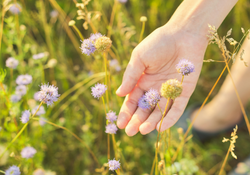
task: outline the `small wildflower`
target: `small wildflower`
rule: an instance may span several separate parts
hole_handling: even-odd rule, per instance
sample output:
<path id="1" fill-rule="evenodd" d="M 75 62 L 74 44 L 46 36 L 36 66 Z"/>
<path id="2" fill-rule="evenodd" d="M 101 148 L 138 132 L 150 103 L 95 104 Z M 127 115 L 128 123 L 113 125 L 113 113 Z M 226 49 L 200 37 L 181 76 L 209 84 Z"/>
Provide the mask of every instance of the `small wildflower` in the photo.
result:
<path id="1" fill-rule="evenodd" d="M 161 95 L 167 99 L 169 98 L 174 99 L 178 97 L 182 92 L 182 84 L 176 79 L 171 79 L 162 84 L 161 91 Z"/>
<path id="2" fill-rule="evenodd" d="M 107 113 L 106 119 L 110 122 L 112 123 L 116 121 L 117 120 L 117 116 L 115 112 L 111 111 L 108 112 L 110 113 Z"/>
<path id="3" fill-rule="evenodd" d="M 25 75 L 19 75 L 16 80 L 16 83 L 19 85 L 26 85 L 31 83 L 32 81 L 32 76 L 27 74 Z"/>
<path id="4" fill-rule="evenodd" d="M 21 121 L 23 124 L 27 123 L 29 120 L 30 115 L 30 111 L 28 110 L 26 110 L 22 112 Z"/>
<path id="5" fill-rule="evenodd" d="M 96 49 L 94 45 L 92 40 L 88 39 L 84 39 L 84 42 L 83 40 L 80 48 L 82 52 L 83 53 L 87 55 L 91 55 L 90 54 L 95 52 Z"/>
<path id="6" fill-rule="evenodd" d="M 27 91 L 27 89 L 25 85 L 18 85 L 16 88 L 16 94 L 20 95 L 21 96 L 25 95 Z"/>
<path id="7" fill-rule="evenodd" d="M 6 61 L 6 67 L 8 67 L 14 69 L 18 66 L 19 62 L 19 61 L 12 57 L 9 57 Z"/>
<path id="8" fill-rule="evenodd" d="M 138 105 L 140 108 L 145 109 L 150 109 L 151 107 L 151 106 L 147 100 L 146 101 L 146 97 L 144 94 L 139 100 Z"/>
<path id="9" fill-rule="evenodd" d="M 31 111 L 33 115 L 34 115 L 36 111 L 37 111 L 36 115 L 39 116 L 45 114 L 45 110 L 43 106 L 40 107 L 38 111 L 37 110 L 39 106 L 37 106 L 33 109 L 31 110 L 33 111 Z"/>
<path id="10" fill-rule="evenodd" d="M 158 91 L 154 89 L 150 89 L 149 91 L 145 93 L 145 98 L 146 100 L 151 106 L 155 106 L 157 104 L 161 97 L 160 96 L 160 95 Z"/>
<path id="11" fill-rule="evenodd" d="M 113 171 L 119 169 L 120 168 L 120 164 L 119 159 L 117 162 L 114 158 L 114 160 L 109 160 L 108 164 L 109 166 L 109 170 Z"/>
<path id="12" fill-rule="evenodd" d="M 194 68 L 194 64 L 189 61 L 185 59 L 181 59 L 183 60 L 180 60 L 178 64 L 176 66 L 177 71 L 184 76 L 185 75 L 187 75 L 193 72 L 194 72 L 195 66 Z"/>
<path id="13" fill-rule="evenodd" d="M 39 123 L 42 127 L 43 126 L 46 124 L 47 119 L 43 117 L 40 117 Z"/>
<path id="14" fill-rule="evenodd" d="M 43 53 L 39 53 L 32 56 L 34 58 L 32 59 L 38 60 L 36 59 L 41 59 L 42 58 L 49 55 L 47 52 L 41 52 Z"/>
<path id="15" fill-rule="evenodd" d="M 37 151 L 35 151 L 37 150 L 32 147 L 28 147 L 30 146 L 23 148 L 21 152 L 21 153 L 22 158 L 26 158 L 26 159 L 31 158 L 35 155 L 33 154 L 36 154 Z"/>
<path id="16" fill-rule="evenodd" d="M 17 94 L 13 94 L 15 95 L 11 95 L 10 100 L 12 100 L 10 101 L 15 103 L 21 100 L 21 95 Z"/>
<path id="17" fill-rule="evenodd" d="M 18 3 L 14 3 L 9 9 L 9 11 L 13 14 L 19 14 L 21 12 L 22 8 L 20 4 Z"/>
<path id="18" fill-rule="evenodd" d="M 112 45 L 112 41 L 110 40 L 111 39 L 105 36 L 103 36 L 99 38 L 95 41 L 95 47 L 98 52 L 104 52 L 110 49 L 111 45 Z"/>
<path id="19" fill-rule="evenodd" d="M 47 84 L 45 84 L 41 86 L 41 90 L 40 90 L 38 95 L 39 97 L 39 101 L 42 101 L 47 104 L 47 106 L 51 105 L 56 101 L 57 101 L 59 96 L 61 96 L 58 93 L 58 88 L 56 86 Z"/>
<path id="20" fill-rule="evenodd" d="M 91 93 L 94 98 L 98 98 L 99 99 L 104 94 L 107 89 L 106 85 L 98 83 L 93 87 L 91 87 L 91 89 L 92 93 Z"/>
<path id="21" fill-rule="evenodd" d="M 94 42 L 99 38 L 103 36 L 101 33 L 94 33 L 96 34 L 91 34 L 89 39 L 93 41 Z"/>
<path id="22" fill-rule="evenodd" d="M 21 173 L 19 167 L 18 167 L 15 165 L 14 165 L 10 167 L 5 171 L 5 175 L 21 175 Z"/>
<path id="23" fill-rule="evenodd" d="M 117 126 L 113 123 L 109 123 L 111 124 L 106 125 L 106 131 L 105 132 L 109 134 L 116 134 L 117 130 L 118 130 Z"/>

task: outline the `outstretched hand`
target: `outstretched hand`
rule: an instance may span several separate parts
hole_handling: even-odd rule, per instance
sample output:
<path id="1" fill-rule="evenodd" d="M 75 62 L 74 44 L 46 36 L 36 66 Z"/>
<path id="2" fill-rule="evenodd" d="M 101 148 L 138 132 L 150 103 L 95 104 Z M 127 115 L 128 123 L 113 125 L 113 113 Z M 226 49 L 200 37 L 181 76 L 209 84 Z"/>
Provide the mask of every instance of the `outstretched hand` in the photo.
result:
<path id="1" fill-rule="evenodd" d="M 168 109 L 168 111 L 164 119 L 160 130 L 163 131 L 174 125 L 178 120 L 184 111 L 190 97 L 194 90 L 200 73 L 207 44 L 206 37 L 197 35 L 186 30 L 181 30 L 170 24 L 166 24 L 166 25 L 155 30 L 136 47 L 133 52 L 129 63 L 124 74 L 122 83 L 116 93 L 120 96 L 126 96 L 126 97 L 120 111 L 117 123 L 118 127 L 122 129 L 125 128 L 127 135 L 132 136 L 136 134 L 139 130 L 143 134 L 147 134 L 156 129 L 158 130 L 162 114 L 158 107 L 156 107 L 152 110 L 148 109 L 142 109 L 138 107 L 138 102 L 141 96 L 147 91 L 152 88 L 160 91 L 161 85 L 169 79 L 177 78 L 180 81 L 182 77 L 177 71 L 175 67 L 178 62 L 182 59 L 186 59 L 192 62 L 195 66 L 195 72 L 185 77 L 183 83 L 183 90 L 181 96 L 177 97 L 172 103 L 172 107 Z M 161 110 L 164 110 L 167 101 L 168 100 L 162 97 L 159 103 Z"/>

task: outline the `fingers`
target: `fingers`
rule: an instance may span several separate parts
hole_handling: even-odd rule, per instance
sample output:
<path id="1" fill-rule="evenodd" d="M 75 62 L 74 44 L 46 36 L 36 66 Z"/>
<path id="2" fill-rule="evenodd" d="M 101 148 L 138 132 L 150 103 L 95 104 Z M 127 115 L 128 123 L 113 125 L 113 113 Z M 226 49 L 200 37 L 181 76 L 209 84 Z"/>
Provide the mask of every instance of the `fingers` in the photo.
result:
<path id="1" fill-rule="evenodd" d="M 142 90 L 137 86 L 136 86 L 130 94 L 126 96 L 126 97 L 120 111 L 117 122 L 117 126 L 121 129 L 124 129 L 126 127 L 132 116 L 135 112 L 137 108 L 139 98 L 143 95 L 144 91 Z"/>
<path id="2" fill-rule="evenodd" d="M 124 74 L 122 83 L 121 85 L 116 92 L 116 94 L 120 96 L 124 96 L 131 92 L 136 85 L 141 76 L 145 69 L 145 67 L 141 61 L 140 60 L 139 56 L 133 53 L 130 61 L 126 69 Z"/>

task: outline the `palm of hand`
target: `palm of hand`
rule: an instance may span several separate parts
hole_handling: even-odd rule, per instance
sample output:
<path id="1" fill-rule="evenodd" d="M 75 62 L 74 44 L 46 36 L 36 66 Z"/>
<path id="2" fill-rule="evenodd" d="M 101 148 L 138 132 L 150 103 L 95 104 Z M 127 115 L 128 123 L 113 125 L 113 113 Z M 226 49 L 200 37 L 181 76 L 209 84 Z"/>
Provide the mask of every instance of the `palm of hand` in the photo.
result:
<path id="1" fill-rule="evenodd" d="M 166 31 L 168 27 L 163 27 L 156 30 L 134 49 L 130 62 L 124 74 L 123 82 L 120 88 L 118 89 L 117 94 L 121 96 L 127 95 L 125 99 L 118 118 L 118 127 L 122 129 L 126 127 L 126 133 L 130 136 L 134 136 L 139 130 L 142 134 L 146 134 L 159 127 L 159 123 L 162 116 L 161 111 L 157 107 L 152 110 L 147 110 L 139 108 L 137 106 L 139 98 L 147 91 L 151 88 L 153 88 L 159 91 L 161 87 L 161 85 L 169 79 L 177 78 L 180 81 L 182 76 L 176 70 L 175 65 L 183 58 L 187 59 L 195 65 L 195 72 L 184 78 L 183 87 L 183 91 L 180 97 L 176 98 L 171 108 L 164 119 L 162 124 L 161 131 L 165 130 L 173 125 L 179 118 L 183 112 L 191 95 L 194 90 L 201 70 L 203 57 L 206 46 L 204 45 L 199 45 L 199 40 L 186 32 Z M 162 110 L 164 110 L 167 100 L 162 97 L 159 103 Z"/>

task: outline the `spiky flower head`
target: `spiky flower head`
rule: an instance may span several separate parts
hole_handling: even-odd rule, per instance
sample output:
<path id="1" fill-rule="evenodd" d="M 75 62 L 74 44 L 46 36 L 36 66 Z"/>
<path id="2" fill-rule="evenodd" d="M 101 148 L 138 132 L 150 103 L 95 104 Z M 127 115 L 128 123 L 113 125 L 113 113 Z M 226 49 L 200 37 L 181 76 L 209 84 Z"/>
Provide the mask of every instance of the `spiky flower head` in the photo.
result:
<path id="1" fill-rule="evenodd" d="M 16 87 L 16 94 L 18 94 L 22 96 L 26 94 L 27 90 L 26 86 L 24 85 L 20 85 Z"/>
<path id="2" fill-rule="evenodd" d="M 23 158 L 27 158 L 25 159 L 31 158 L 35 155 L 37 151 L 35 151 L 37 150 L 32 147 L 28 146 L 28 147 L 23 148 L 21 152 L 22 159 Z"/>
<path id="3" fill-rule="evenodd" d="M 161 91 L 161 96 L 165 97 L 167 99 L 169 98 L 174 99 L 178 97 L 182 92 L 182 84 L 176 79 L 172 79 L 168 80 L 164 83 L 162 84 Z"/>
<path id="4" fill-rule="evenodd" d="M 39 99 L 39 101 L 42 101 L 47 104 L 47 106 L 51 105 L 58 100 L 58 99 L 60 95 L 58 93 L 58 89 L 57 87 L 53 85 L 49 85 L 49 82 L 48 84 L 44 84 L 42 85 L 38 95 Z"/>
<path id="5" fill-rule="evenodd" d="M 111 39 L 105 36 L 101 36 L 103 37 L 99 37 L 95 42 L 95 48 L 96 48 L 98 52 L 104 52 L 108 50 L 109 50 L 112 44 L 112 43 Z"/>
<path id="6" fill-rule="evenodd" d="M 110 122 L 112 123 L 116 121 L 117 120 L 117 116 L 115 112 L 111 111 L 108 112 L 110 113 L 107 113 L 106 119 Z"/>
<path id="7" fill-rule="evenodd" d="M 107 89 L 106 85 L 98 83 L 93 87 L 91 87 L 91 89 L 92 93 L 91 93 L 94 98 L 98 98 L 98 99 L 105 93 Z"/>
<path id="8" fill-rule="evenodd" d="M 31 83 L 32 81 L 32 76 L 27 74 L 25 75 L 19 75 L 16 80 L 16 83 L 19 85 L 26 85 Z"/>
<path id="9" fill-rule="evenodd" d="M 90 54 L 95 52 L 96 49 L 94 45 L 92 40 L 88 39 L 84 39 L 84 42 L 83 40 L 80 48 L 82 52 L 83 53 L 87 55 L 91 55 Z"/>
<path id="10" fill-rule="evenodd" d="M 45 110 L 43 106 L 40 107 L 38 111 L 37 110 L 39 106 L 36 106 L 36 107 L 31 110 L 33 111 L 31 111 L 33 115 L 34 115 L 36 111 L 37 111 L 36 115 L 39 116 L 45 114 Z"/>
<path id="11" fill-rule="evenodd" d="M 151 106 L 147 100 L 145 95 L 144 95 L 139 99 L 138 104 L 138 106 L 143 109 L 150 109 L 151 107 Z"/>
<path id="12" fill-rule="evenodd" d="M 107 124 L 106 127 L 106 131 L 105 132 L 109 134 L 116 134 L 116 133 L 118 129 L 117 126 L 113 123 L 109 123 L 111 124 Z"/>
<path id="13" fill-rule="evenodd" d="M 22 96 L 18 94 L 13 94 L 15 95 L 11 95 L 10 99 L 12 103 L 13 102 L 15 103 L 21 100 Z"/>
<path id="14" fill-rule="evenodd" d="M 19 61 L 12 57 L 9 57 L 6 61 L 6 67 L 8 67 L 14 69 L 18 66 Z"/>
<path id="15" fill-rule="evenodd" d="M 15 165 L 14 165 L 10 167 L 5 171 L 5 175 L 21 175 L 21 173 L 19 167 L 18 167 Z"/>
<path id="16" fill-rule="evenodd" d="M 22 114 L 21 118 L 20 118 L 22 123 L 24 124 L 28 122 L 30 117 L 30 111 L 28 110 L 26 110 L 22 112 Z"/>
<path id="17" fill-rule="evenodd" d="M 113 171 L 119 169 L 120 168 L 120 164 L 119 159 L 117 162 L 114 158 L 114 160 L 109 160 L 108 164 L 109 166 L 109 170 Z"/>
<path id="18" fill-rule="evenodd" d="M 180 60 L 178 64 L 176 66 L 177 71 L 184 76 L 184 75 L 188 75 L 193 72 L 194 72 L 195 67 L 194 64 L 186 59 L 181 59 L 183 60 Z"/>
<path id="19" fill-rule="evenodd" d="M 154 89 L 151 89 L 145 93 L 145 98 L 146 100 L 151 106 L 155 106 L 158 102 L 160 99 L 161 98 L 159 93 L 158 91 Z"/>

